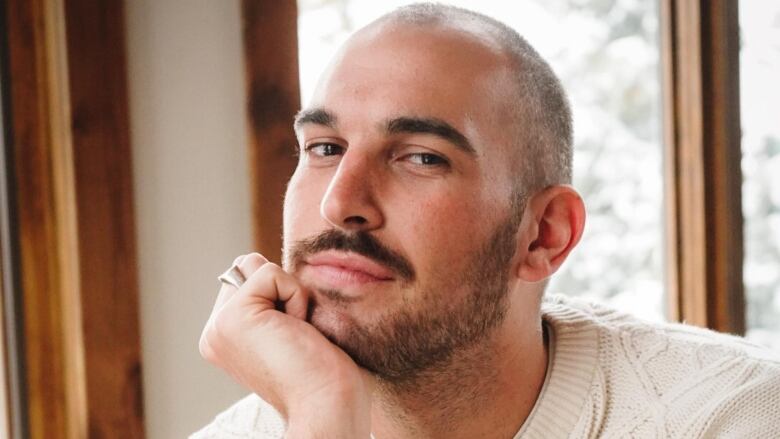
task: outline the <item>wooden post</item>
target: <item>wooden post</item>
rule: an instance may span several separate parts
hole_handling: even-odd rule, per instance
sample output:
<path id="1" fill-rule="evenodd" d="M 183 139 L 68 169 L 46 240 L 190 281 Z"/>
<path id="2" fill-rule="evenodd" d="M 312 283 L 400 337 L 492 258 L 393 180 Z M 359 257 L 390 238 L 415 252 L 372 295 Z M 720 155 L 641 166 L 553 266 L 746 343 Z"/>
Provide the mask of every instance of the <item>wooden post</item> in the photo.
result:
<path id="1" fill-rule="evenodd" d="M 77 214 L 81 309 L 84 351 L 83 365 L 86 381 L 88 432 L 90 437 L 103 438 L 115 437 L 140 438 L 144 436 L 140 346 L 138 272 L 129 127 L 124 8 L 124 2 L 115 0 L 65 0 L 65 13 L 67 24 L 67 46 L 76 210 Z"/>
<path id="2" fill-rule="evenodd" d="M 739 43 L 737 2 L 730 0 L 663 0 L 661 17 L 665 92 L 665 126 L 667 181 L 666 185 L 668 248 L 669 310 L 672 318 L 721 331 L 741 334 L 745 331 L 744 298 L 742 275 L 743 258 L 740 155 L 739 82 Z"/>
<path id="3" fill-rule="evenodd" d="M 55 0 L 8 0 L 7 7 L 10 79 L 11 143 L 15 180 L 20 266 L 20 292 L 15 296 L 22 302 L 24 339 L 27 408 L 29 437 L 36 438 L 80 437 L 85 431 L 86 415 L 85 386 L 82 367 L 83 347 L 80 326 L 78 252 L 70 139 L 69 102 L 65 56 L 65 34 L 62 2 Z"/>
<path id="4" fill-rule="evenodd" d="M 124 52 L 123 2 L 106 0 L 8 0 L 11 135 L 20 263 L 20 293 L 16 296 L 23 302 L 28 438 L 143 437 L 138 316 L 138 294 Z"/>
<path id="5" fill-rule="evenodd" d="M 242 0 L 243 37 L 248 91 L 248 107 L 250 138 L 248 158 L 252 196 L 252 208 L 255 242 L 256 248 L 270 260 L 279 262 L 281 253 L 282 213 L 283 197 L 287 183 L 296 165 L 294 154 L 297 143 L 292 127 L 293 118 L 300 107 L 300 97 L 298 72 L 297 5 L 295 0 Z"/>

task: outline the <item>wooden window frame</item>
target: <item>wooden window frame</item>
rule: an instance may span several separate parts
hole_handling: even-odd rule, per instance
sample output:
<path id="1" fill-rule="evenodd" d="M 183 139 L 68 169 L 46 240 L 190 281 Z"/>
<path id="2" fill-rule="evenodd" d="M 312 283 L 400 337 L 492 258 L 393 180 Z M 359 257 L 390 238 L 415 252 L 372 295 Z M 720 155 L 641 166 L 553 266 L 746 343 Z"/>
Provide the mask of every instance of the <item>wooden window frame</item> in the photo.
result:
<path id="1" fill-rule="evenodd" d="M 296 0 L 242 0 L 243 43 L 248 95 L 247 108 L 249 127 L 248 161 L 252 202 L 253 231 L 256 248 L 271 261 L 281 261 L 283 198 L 287 183 L 297 164 L 294 152 L 298 145 L 292 127 L 293 117 L 301 106 L 298 71 L 297 4 Z"/>
<path id="2" fill-rule="evenodd" d="M 3 352 L 0 356 L 2 376 L 0 380 L 0 394 L 3 400 L 0 404 L 3 408 L 0 432 L 0 437 L 17 439 L 26 437 L 26 414 L 24 384 L 24 371 L 21 348 L 22 323 L 18 317 L 20 313 L 20 305 L 16 295 L 18 274 L 16 232 L 13 207 L 15 202 L 12 186 L 15 179 L 9 155 L 11 130 L 10 129 L 8 48 L 6 8 L 6 0 L 0 0 L 0 276 L 0 348 Z"/>
<path id="3" fill-rule="evenodd" d="M 9 76 L 3 79 L 8 86 L 11 116 L 7 167 L 13 175 L 9 183 L 14 230 L 16 269 L 13 295 L 20 303 L 21 338 L 17 339 L 23 373 L 18 377 L 23 388 L 15 407 L 13 438 L 143 437 L 137 271 L 127 101 L 123 2 L 107 0 L 5 0 Z"/>
<path id="4" fill-rule="evenodd" d="M 18 428 L 24 424 L 25 412 L 13 409 L 23 407 L 23 392 L 19 384 L 23 382 L 21 375 L 23 369 L 19 361 L 20 356 L 18 339 L 19 329 L 17 300 L 14 294 L 17 267 L 14 265 L 16 250 L 13 245 L 14 227 L 12 223 L 12 214 L 13 197 L 8 185 L 14 180 L 7 156 L 8 141 L 11 130 L 7 130 L 9 114 L 7 103 L 8 92 L 6 87 L 8 83 L 5 5 L 5 0 L 0 0 L 0 409 L 0 438 L 23 437 Z"/>
<path id="5" fill-rule="evenodd" d="M 743 225 L 741 200 L 739 66 L 739 37 L 738 2 L 734 0 L 661 0 L 662 60 L 663 64 L 666 180 L 667 285 L 669 318 L 725 332 L 745 334 L 745 303 L 743 281 Z"/>

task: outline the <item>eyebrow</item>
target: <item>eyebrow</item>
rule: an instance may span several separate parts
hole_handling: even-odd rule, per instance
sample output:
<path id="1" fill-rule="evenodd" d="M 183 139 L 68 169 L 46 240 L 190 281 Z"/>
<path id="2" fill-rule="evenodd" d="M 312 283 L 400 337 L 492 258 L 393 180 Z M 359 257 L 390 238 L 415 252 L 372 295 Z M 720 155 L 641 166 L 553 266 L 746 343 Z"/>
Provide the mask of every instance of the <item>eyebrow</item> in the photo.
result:
<path id="1" fill-rule="evenodd" d="M 464 152 L 475 155 L 476 151 L 465 135 L 445 121 L 437 118 L 403 116 L 392 119 L 386 122 L 384 129 L 389 134 L 409 133 L 414 134 L 428 134 L 436 136 L 449 142 Z M 296 114 L 293 125 L 296 132 L 300 130 L 304 125 L 311 124 L 324 126 L 336 129 L 337 117 L 331 112 L 322 108 L 303 109 Z"/>
<path id="2" fill-rule="evenodd" d="M 445 121 L 435 118 L 399 117 L 387 122 L 385 130 L 390 134 L 406 133 L 417 134 L 430 134 L 443 139 L 453 144 L 464 152 L 474 155 L 476 151 L 466 137 L 461 132 Z"/>
<path id="3" fill-rule="evenodd" d="M 333 113 L 321 108 L 314 108 L 312 109 L 306 109 L 298 112 L 295 117 L 293 126 L 295 131 L 299 131 L 304 125 L 311 124 L 321 125 L 335 129 L 336 123 L 336 117 Z"/>

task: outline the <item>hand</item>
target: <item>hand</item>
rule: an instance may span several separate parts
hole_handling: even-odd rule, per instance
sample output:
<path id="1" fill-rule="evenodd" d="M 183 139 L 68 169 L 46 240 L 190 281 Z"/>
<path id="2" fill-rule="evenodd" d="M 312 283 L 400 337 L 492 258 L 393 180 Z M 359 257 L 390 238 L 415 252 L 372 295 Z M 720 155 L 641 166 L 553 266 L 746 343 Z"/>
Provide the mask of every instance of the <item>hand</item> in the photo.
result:
<path id="1" fill-rule="evenodd" d="M 308 303 L 308 293 L 298 280 L 255 252 L 235 260 L 247 280 L 239 289 L 227 284 L 222 285 L 210 317 L 201 336 L 199 345 L 201 356 L 229 373 L 233 378 L 259 395 L 288 419 L 287 437 L 354 437 L 364 439 L 370 436 L 370 395 L 360 369 L 347 354 L 329 341 L 315 328 L 305 321 Z M 283 304 L 283 311 L 277 310 L 277 303 Z"/>

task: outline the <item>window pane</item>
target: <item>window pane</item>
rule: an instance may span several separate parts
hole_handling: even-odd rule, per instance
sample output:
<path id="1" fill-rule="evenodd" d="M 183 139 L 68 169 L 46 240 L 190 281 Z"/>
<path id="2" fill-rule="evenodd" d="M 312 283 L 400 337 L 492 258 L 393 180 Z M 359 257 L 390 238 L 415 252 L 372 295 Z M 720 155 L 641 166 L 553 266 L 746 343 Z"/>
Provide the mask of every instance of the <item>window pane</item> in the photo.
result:
<path id="1" fill-rule="evenodd" d="M 663 319 L 662 158 L 660 119 L 660 87 L 657 1 L 631 0 L 535 0 L 518 3 L 501 0 L 443 2 L 479 11 L 500 19 L 517 30 L 550 62 L 570 96 L 575 120 L 575 185 L 585 198 L 589 215 L 583 241 L 551 283 L 549 290 L 600 299 L 626 310 L 656 320 Z M 411 1 L 300 0 L 299 30 L 302 96 L 305 104 L 313 90 L 317 77 L 338 46 L 351 32 L 386 12 Z"/>
<path id="2" fill-rule="evenodd" d="M 780 349 L 780 88 L 778 84 L 780 76 L 780 2 L 744 1 L 739 4 L 739 16 L 742 45 L 740 53 L 740 70 L 742 137 L 743 204 L 745 247 L 744 278 L 747 300 L 747 336 L 754 341 Z"/>

